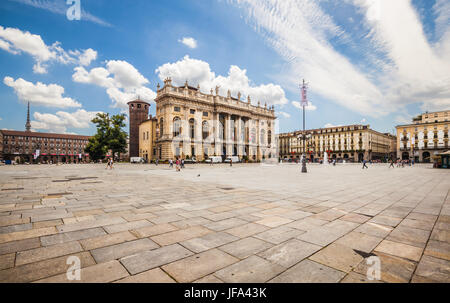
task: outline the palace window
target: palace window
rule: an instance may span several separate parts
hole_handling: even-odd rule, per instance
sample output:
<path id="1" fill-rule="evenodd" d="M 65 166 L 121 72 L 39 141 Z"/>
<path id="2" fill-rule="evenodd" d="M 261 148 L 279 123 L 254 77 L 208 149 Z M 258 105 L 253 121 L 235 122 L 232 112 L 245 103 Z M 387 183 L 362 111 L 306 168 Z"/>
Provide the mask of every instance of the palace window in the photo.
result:
<path id="1" fill-rule="evenodd" d="M 209 135 L 209 126 L 207 121 L 203 121 L 202 126 L 202 136 L 203 140 L 207 139 Z"/>
<path id="2" fill-rule="evenodd" d="M 195 138 L 195 120 L 191 118 L 189 121 L 189 128 L 190 138 L 193 139 Z"/>
<path id="3" fill-rule="evenodd" d="M 160 120 L 160 126 L 159 124 L 160 128 L 159 126 L 160 130 L 160 138 L 163 136 L 164 132 L 164 122 L 162 117 Z"/>
<path id="4" fill-rule="evenodd" d="M 180 107 L 174 107 L 174 111 L 176 112 L 180 112 Z"/>
<path id="5" fill-rule="evenodd" d="M 195 110 L 194 109 L 190 109 L 190 114 L 195 114 Z"/>
<path id="6" fill-rule="evenodd" d="M 173 121 L 173 136 L 176 137 L 180 135 L 181 133 L 181 121 L 179 117 L 175 117 Z"/>

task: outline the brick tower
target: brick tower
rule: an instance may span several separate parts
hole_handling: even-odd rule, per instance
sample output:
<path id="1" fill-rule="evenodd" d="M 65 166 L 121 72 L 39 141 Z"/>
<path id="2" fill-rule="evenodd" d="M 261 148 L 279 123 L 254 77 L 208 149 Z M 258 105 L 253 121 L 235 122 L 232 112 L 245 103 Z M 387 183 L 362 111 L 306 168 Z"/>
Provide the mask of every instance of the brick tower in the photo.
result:
<path id="1" fill-rule="evenodd" d="M 129 108 L 129 157 L 139 157 L 139 125 L 144 121 L 148 119 L 150 104 L 142 100 L 138 97 L 136 100 L 128 102 Z"/>

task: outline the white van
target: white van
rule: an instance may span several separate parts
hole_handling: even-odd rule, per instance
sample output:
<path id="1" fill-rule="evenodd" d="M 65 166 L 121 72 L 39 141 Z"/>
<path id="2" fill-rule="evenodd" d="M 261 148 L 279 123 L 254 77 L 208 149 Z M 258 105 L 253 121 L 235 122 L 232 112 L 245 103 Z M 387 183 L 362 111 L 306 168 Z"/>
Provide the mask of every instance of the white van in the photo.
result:
<path id="1" fill-rule="evenodd" d="M 239 163 L 240 161 L 239 157 L 237 156 L 229 156 L 231 157 L 227 157 L 224 161 L 226 163 L 230 163 L 232 160 L 232 163 Z"/>
<path id="2" fill-rule="evenodd" d="M 145 162 L 144 158 L 140 157 L 131 157 L 130 159 L 130 163 L 145 163 Z"/>
<path id="3" fill-rule="evenodd" d="M 222 161 L 222 157 L 220 156 L 212 156 L 210 157 L 206 160 L 204 161 L 207 163 L 221 163 Z"/>

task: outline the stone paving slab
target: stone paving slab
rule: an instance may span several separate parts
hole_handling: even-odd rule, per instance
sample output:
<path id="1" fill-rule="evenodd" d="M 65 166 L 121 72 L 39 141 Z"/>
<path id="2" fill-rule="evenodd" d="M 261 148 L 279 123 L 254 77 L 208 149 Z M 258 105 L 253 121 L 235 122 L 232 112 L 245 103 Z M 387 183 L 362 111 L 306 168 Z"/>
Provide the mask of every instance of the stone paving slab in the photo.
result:
<path id="1" fill-rule="evenodd" d="M 359 165 L 349 164 L 332 167 L 310 164 L 307 174 L 301 174 L 297 164 L 265 166 L 256 164 L 216 165 L 189 165 L 178 174 L 166 166 L 117 164 L 115 171 L 106 171 L 103 165 L 82 165 L 38 166 L 4 166 L 0 175 L 0 188 L 24 188 L 20 191 L 0 191 L 0 282 L 64 281 L 68 256 L 77 256 L 81 258 L 85 281 L 100 282 L 176 282 L 185 281 L 203 283 L 272 281 L 289 282 L 448 282 L 450 254 L 450 173 L 423 165 L 388 170 L 385 164 L 372 164 L 369 170 L 361 171 Z M 381 281 L 369 281 L 366 260 L 370 256 L 379 256 L 381 263 Z M 84 178 L 96 176 L 95 183 Z M 70 178 L 71 182 L 52 182 Z M 170 268 L 175 277 L 163 269 Z M 187 264 L 192 269 L 183 272 Z"/>
<path id="2" fill-rule="evenodd" d="M 179 243 L 183 246 L 196 253 L 199 253 L 216 247 L 221 246 L 230 242 L 233 242 L 239 239 L 239 238 L 224 232 L 217 232 L 213 233 L 210 233 L 198 238 L 195 238 L 181 242 Z"/>
<path id="3" fill-rule="evenodd" d="M 41 243 L 44 246 L 48 246 L 68 242 L 80 240 L 101 236 L 107 234 L 104 230 L 100 228 L 92 228 L 94 229 L 89 229 L 77 231 L 62 233 L 57 234 L 53 235 L 40 237 Z"/>
<path id="4" fill-rule="evenodd" d="M 168 275 L 159 268 L 155 268 L 133 276 L 131 276 L 115 281 L 115 283 L 175 283 L 175 281 Z"/>
<path id="5" fill-rule="evenodd" d="M 246 259 L 225 268 L 216 272 L 214 275 L 224 282 L 231 283 L 261 283 L 269 281 L 272 278 L 280 273 L 285 270 L 285 268 L 277 264 L 268 261 L 260 257 L 256 256 L 251 256 Z"/>
<path id="6" fill-rule="evenodd" d="M 36 281 L 36 282 L 41 283 L 105 283 L 112 282 L 119 279 L 129 276 L 128 272 L 125 269 L 117 260 L 113 260 L 109 262 L 98 264 L 80 269 L 80 280 L 67 280 L 67 274 L 63 274 L 48 278 Z"/>
<path id="7" fill-rule="evenodd" d="M 77 253 L 82 251 L 81 245 L 77 242 L 70 242 L 66 243 L 58 244 L 55 245 L 28 250 L 26 251 L 18 252 L 16 256 L 16 263 L 15 261 L 16 266 L 32 263 L 61 256 Z"/>
<path id="8" fill-rule="evenodd" d="M 221 246 L 220 249 L 238 258 L 243 259 L 247 257 L 265 250 L 273 246 L 273 244 L 267 242 L 253 237 L 248 237 L 250 238 L 245 238 L 235 242 Z"/>
<path id="9" fill-rule="evenodd" d="M 117 259 L 137 253 L 142 251 L 154 249 L 160 247 L 155 243 L 147 238 L 135 240 L 109 246 L 95 249 L 91 251 L 91 253 L 97 263 L 107 262 L 108 261 Z"/>
<path id="10" fill-rule="evenodd" d="M 321 246 L 316 245 L 298 240 L 292 239 L 288 241 L 273 247 L 257 255 L 266 259 L 271 262 L 275 263 L 288 268 L 298 263 L 302 260 L 306 258 L 322 248 Z"/>
<path id="11" fill-rule="evenodd" d="M 332 283 L 339 282 L 345 275 L 345 273 L 335 269 L 326 266 L 312 261 L 307 259 L 299 263 L 293 267 L 287 270 L 278 276 L 268 282 L 279 283 Z"/>
<path id="12" fill-rule="evenodd" d="M 102 235 L 85 239 L 79 241 L 85 250 L 92 250 L 103 247 L 110 246 L 121 243 L 129 241 L 136 240 L 136 237 L 128 231 L 118 233 L 110 234 L 105 233 Z"/>
<path id="13" fill-rule="evenodd" d="M 163 266 L 162 269 L 166 272 L 178 282 L 182 282 L 185 283 L 194 281 L 205 276 L 213 273 L 231 264 L 236 263 L 239 259 L 217 249 L 212 249 L 192 256 Z"/>
<path id="14" fill-rule="evenodd" d="M 309 259 L 316 262 L 341 271 L 347 273 L 351 271 L 361 262 L 365 259 L 353 250 L 353 249 L 346 246 L 335 243 L 333 243 L 316 253 L 312 255 Z"/>
<path id="15" fill-rule="evenodd" d="M 405 283 L 410 281 L 417 264 L 417 263 L 410 260 L 389 255 L 377 252 L 374 254 L 380 258 L 381 281 L 393 283 Z M 367 276 L 368 266 L 367 262 L 363 261 L 354 270 L 355 272 L 365 276 Z"/>
<path id="16" fill-rule="evenodd" d="M 191 239 L 196 237 L 200 237 L 207 234 L 213 232 L 205 227 L 199 226 L 193 226 L 195 227 L 190 227 L 186 229 L 174 231 L 151 237 L 151 239 L 157 243 L 162 246 L 176 243 Z"/>
<path id="17" fill-rule="evenodd" d="M 67 256 L 62 256 L 64 257 L 60 257 L 38 262 L 28 264 L 0 271 L 0 282 L 31 282 L 35 281 L 52 276 L 67 272 L 69 265 L 67 265 Z M 87 252 L 83 252 L 81 253 L 71 255 L 78 257 L 82 268 L 87 266 L 94 265 L 95 262 L 91 255 Z"/>
<path id="18" fill-rule="evenodd" d="M 160 248 L 149 251 L 145 251 L 141 253 L 133 255 L 120 259 L 121 262 L 131 274 L 135 274 L 179 260 L 189 256 L 193 254 L 193 253 L 185 248 L 178 244 L 171 244 L 173 245 L 164 246 Z"/>

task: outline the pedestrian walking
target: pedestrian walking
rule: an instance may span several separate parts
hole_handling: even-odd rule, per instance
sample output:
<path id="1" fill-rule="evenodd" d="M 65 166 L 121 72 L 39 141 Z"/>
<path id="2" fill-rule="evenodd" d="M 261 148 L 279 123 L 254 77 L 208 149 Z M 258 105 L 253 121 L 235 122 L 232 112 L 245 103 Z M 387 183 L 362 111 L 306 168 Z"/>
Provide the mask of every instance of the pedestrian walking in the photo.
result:
<path id="1" fill-rule="evenodd" d="M 389 169 L 390 167 L 395 168 L 394 166 L 394 162 L 391 158 L 390 163 Z"/>
<path id="2" fill-rule="evenodd" d="M 230 168 L 232 165 L 233 161 L 230 157 Z"/>
<path id="3" fill-rule="evenodd" d="M 171 159 L 169 159 L 169 168 L 173 168 L 173 160 Z"/>
<path id="4" fill-rule="evenodd" d="M 363 163 L 362 169 L 367 168 L 368 170 L 368 166 L 366 165 L 366 161 L 364 158 Z"/>
<path id="5" fill-rule="evenodd" d="M 176 161 L 176 171 L 180 171 L 180 161 L 178 158 Z"/>
<path id="6" fill-rule="evenodd" d="M 181 159 L 181 168 L 184 169 L 185 167 L 184 166 L 185 162 L 184 159 Z"/>
<path id="7" fill-rule="evenodd" d="M 108 170 L 106 169 L 110 168 L 111 162 L 110 163 L 110 158 L 108 158 L 107 161 L 107 165 L 105 169 Z"/>
<path id="8" fill-rule="evenodd" d="M 113 168 L 114 161 L 112 156 L 110 159 L 110 170 L 114 169 Z"/>
<path id="9" fill-rule="evenodd" d="M 159 160 L 160 159 L 155 159 L 155 165 L 158 166 Z"/>

